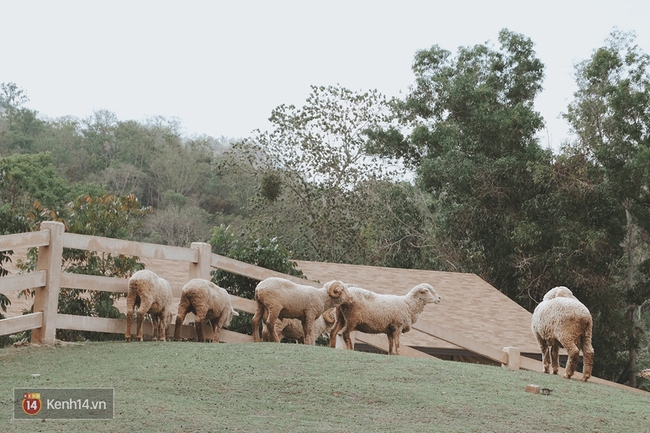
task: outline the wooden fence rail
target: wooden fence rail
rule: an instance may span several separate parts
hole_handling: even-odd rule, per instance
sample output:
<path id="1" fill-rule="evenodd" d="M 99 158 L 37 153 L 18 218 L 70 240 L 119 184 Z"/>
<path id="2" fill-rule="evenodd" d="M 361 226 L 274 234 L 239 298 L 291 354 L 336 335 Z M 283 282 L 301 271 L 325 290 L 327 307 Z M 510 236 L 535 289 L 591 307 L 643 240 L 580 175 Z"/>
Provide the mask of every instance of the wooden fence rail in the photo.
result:
<path id="1" fill-rule="evenodd" d="M 61 270 L 63 248 L 80 249 L 103 253 L 126 255 L 188 263 L 188 279 L 195 278 L 210 279 L 210 271 L 215 267 L 241 275 L 259 279 L 276 276 L 297 280 L 295 277 L 237 261 L 211 253 L 211 245 L 203 243 L 193 243 L 190 248 L 167 246 L 69 233 L 65 233 L 63 224 L 58 222 L 43 222 L 41 231 L 0 236 L 0 251 L 39 247 L 37 270 L 26 274 L 0 278 L 0 294 L 35 288 L 34 313 L 0 320 L 0 335 L 6 335 L 32 329 L 32 344 L 54 344 L 56 329 L 117 333 L 123 333 L 126 327 L 126 320 L 62 314 L 57 313 L 59 288 L 70 288 L 124 293 L 128 292 L 128 279 L 68 273 Z M 255 313 L 255 301 L 230 295 L 233 307 L 240 311 Z M 253 341 L 250 336 L 224 330 L 221 337 L 225 341 Z M 194 327 L 184 325 L 181 336 L 190 338 L 194 336 Z M 173 296 L 180 298 L 182 283 L 171 283 Z M 204 327 L 204 336 L 211 338 L 211 327 Z M 145 332 L 151 333 L 151 324 L 145 323 Z"/>

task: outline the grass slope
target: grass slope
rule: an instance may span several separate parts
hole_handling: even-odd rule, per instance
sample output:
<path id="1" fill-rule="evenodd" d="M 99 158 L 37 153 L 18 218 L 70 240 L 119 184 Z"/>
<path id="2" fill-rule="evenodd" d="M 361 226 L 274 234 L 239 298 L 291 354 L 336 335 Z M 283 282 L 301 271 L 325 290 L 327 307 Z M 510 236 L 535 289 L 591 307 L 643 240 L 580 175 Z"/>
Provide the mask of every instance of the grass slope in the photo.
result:
<path id="1" fill-rule="evenodd" d="M 165 431 L 188 432 L 209 431 L 264 432 L 437 432 L 626 432 L 650 430 L 650 397 L 621 389 L 527 371 L 509 371 L 501 368 L 444 361 L 406 358 L 289 344 L 216 344 L 147 342 L 143 343 L 103 342 L 51 347 L 0 348 L 0 431 L 60 432 L 77 431 L 108 432 L 122 431 L 159 432 Z M 13 387 L 60 388 L 114 387 L 115 403 L 114 419 L 97 421 L 63 420 L 12 420 Z M 551 396 L 525 393 L 525 386 L 532 383 L 552 388 Z M 39 379 L 32 379 L 34 372 L 41 375 Z"/>

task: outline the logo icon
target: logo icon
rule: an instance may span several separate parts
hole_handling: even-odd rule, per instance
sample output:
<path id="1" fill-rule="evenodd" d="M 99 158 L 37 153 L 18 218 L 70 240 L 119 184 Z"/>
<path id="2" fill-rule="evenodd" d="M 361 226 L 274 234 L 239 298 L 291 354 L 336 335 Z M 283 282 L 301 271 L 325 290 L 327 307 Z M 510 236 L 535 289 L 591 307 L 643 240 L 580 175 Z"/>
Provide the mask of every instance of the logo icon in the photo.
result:
<path id="1" fill-rule="evenodd" d="M 40 393 L 23 393 L 22 408 L 25 413 L 32 416 L 38 414 L 42 408 L 42 404 L 41 400 Z"/>

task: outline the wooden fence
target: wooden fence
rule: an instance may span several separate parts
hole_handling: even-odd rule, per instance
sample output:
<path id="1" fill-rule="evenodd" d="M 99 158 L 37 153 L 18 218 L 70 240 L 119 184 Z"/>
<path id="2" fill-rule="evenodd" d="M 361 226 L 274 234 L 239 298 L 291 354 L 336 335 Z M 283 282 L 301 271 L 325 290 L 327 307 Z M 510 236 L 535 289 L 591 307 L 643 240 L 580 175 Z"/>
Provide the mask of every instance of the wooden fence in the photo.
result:
<path id="1" fill-rule="evenodd" d="M 126 293 L 128 292 L 128 279 L 66 273 L 61 270 L 63 248 L 72 248 L 97 252 L 166 260 L 188 263 L 188 281 L 193 278 L 211 279 L 210 272 L 215 268 L 260 280 L 273 276 L 277 276 L 317 287 L 322 286 L 317 283 L 238 261 L 211 253 L 211 245 L 204 243 L 193 243 L 190 248 L 167 246 L 76 234 L 65 233 L 63 224 L 58 222 L 42 222 L 40 231 L 34 232 L 0 236 L 0 251 L 38 247 L 38 259 L 36 271 L 25 274 L 0 278 L 0 294 L 26 289 L 35 289 L 33 313 L 0 320 L 0 335 L 6 335 L 32 329 L 31 343 L 54 345 L 56 329 L 118 333 L 123 334 L 126 328 L 126 320 L 62 314 L 57 313 L 60 287 Z M 255 313 L 255 301 L 230 295 L 233 306 L 236 310 Z M 252 337 L 223 329 L 221 339 L 228 342 L 243 341 L 252 341 Z M 182 284 L 172 282 L 171 286 L 174 297 L 180 297 Z M 184 325 L 182 337 L 193 338 L 194 327 Z M 211 338 L 211 327 L 205 327 L 204 336 Z M 150 324 L 145 323 L 145 332 L 151 333 Z"/>

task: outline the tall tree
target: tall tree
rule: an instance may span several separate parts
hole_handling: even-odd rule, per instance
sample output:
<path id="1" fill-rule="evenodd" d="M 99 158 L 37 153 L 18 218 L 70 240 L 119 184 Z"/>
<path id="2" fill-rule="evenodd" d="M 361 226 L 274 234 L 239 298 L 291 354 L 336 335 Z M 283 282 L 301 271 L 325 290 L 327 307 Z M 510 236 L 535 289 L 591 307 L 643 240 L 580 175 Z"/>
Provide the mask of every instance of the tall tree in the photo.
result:
<path id="1" fill-rule="evenodd" d="M 15 153 L 29 153 L 34 151 L 34 144 L 37 138 L 44 128 L 45 122 L 37 118 L 37 112 L 24 107 L 23 105 L 29 101 L 25 91 L 21 89 L 14 83 L 0 83 L 0 155 L 7 155 Z"/>
<path id="2" fill-rule="evenodd" d="M 595 50 L 590 59 L 576 65 L 576 78 L 578 89 L 566 115 L 579 140 L 574 144 L 595 160 L 603 172 L 608 186 L 619 200 L 621 213 L 625 215 L 625 254 L 626 270 L 624 278 L 624 288 L 629 297 L 628 318 L 631 324 L 628 333 L 629 356 L 628 381 L 631 386 L 636 386 L 636 371 L 637 349 L 639 333 L 643 328 L 634 315 L 635 311 L 650 295 L 642 270 L 650 263 L 648 253 L 650 237 L 650 57 L 634 44 L 634 34 L 615 31 L 610 35 L 606 45 Z"/>
<path id="3" fill-rule="evenodd" d="M 303 107 L 282 105 L 273 110 L 270 120 L 275 128 L 270 132 L 260 132 L 255 139 L 234 146 L 233 152 L 247 159 L 251 174 L 257 176 L 260 187 L 260 197 L 256 204 L 257 231 L 271 237 L 278 235 L 282 243 L 289 246 L 304 258 L 345 262 L 359 262 L 359 239 L 361 190 L 356 188 L 364 182 L 390 177 L 393 167 L 387 161 L 368 156 L 366 130 L 390 122 L 390 112 L 385 98 L 376 91 L 357 92 L 338 86 L 320 87 L 312 86 L 312 91 Z"/>
<path id="4" fill-rule="evenodd" d="M 513 238 L 514 231 L 521 220 L 521 207 L 537 194 L 530 167 L 538 164 L 549 164 L 551 153 L 540 148 L 536 136 L 543 125 L 543 118 L 534 109 L 534 98 L 541 91 L 544 65 L 535 55 L 532 41 L 527 37 L 504 29 L 498 34 L 499 48 L 488 44 L 459 48 L 456 56 L 436 45 L 416 53 L 413 68 L 417 80 L 406 98 L 395 102 L 395 107 L 404 124 L 402 129 L 377 130 L 371 135 L 374 141 L 373 150 L 385 154 L 401 157 L 417 171 L 417 184 L 431 194 L 434 211 L 438 217 L 437 228 L 455 245 L 449 258 L 449 269 L 476 272 L 514 299 L 518 298 L 517 277 L 513 269 L 517 247 Z M 406 137 L 402 133 L 404 128 L 410 132 Z"/>

